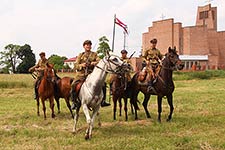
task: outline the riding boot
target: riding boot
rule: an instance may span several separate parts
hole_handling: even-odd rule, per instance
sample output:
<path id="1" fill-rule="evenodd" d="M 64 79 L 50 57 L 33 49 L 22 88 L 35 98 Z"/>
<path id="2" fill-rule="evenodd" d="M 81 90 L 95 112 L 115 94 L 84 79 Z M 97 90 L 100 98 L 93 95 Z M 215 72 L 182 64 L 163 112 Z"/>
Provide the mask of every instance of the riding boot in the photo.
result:
<path id="1" fill-rule="evenodd" d="M 106 102 L 106 84 L 105 82 L 103 88 L 102 86 L 103 95 L 103 99 L 101 103 L 102 108 L 103 107 L 108 106 L 110 106 L 110 104 Z"/>
<path id="2" fill-rule="evenodd" d="M 112 105 L 111 104 L 106 102 L 106 100 L 104 98 L 101 103 L 101 107 L 104 107 Z"/>

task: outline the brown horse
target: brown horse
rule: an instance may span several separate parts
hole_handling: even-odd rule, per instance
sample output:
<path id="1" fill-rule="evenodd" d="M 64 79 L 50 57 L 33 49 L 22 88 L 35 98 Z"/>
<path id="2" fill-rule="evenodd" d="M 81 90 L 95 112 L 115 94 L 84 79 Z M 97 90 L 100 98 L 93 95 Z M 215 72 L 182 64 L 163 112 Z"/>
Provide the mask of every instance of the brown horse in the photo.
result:
<path id="1" fill-rule="evenodd" d="M 40 116 L 39 109 L 39 98 L 40 98 L 42 103 L 44 115 L 45 120 L 46 118 L 46 111 L 45 100 L 49 99 L 50 105 L 50 107 L 52 111 L 52 118 L 56 117 L 55 116 L 54 111 L 54 74 L 53 65 L 49 64 L 47 64 L 45 70 L 44 69 L 44 74 L 40 82 L 40 84 L 38 88 L 38 92 L 37 105 L 37 112 L 38 116 Z"/>
<path id="2" fill-rule="evenodd" d="M 60 98 L 64 98 L 68 108 L 72 116 L 73 119 L 74 117 L 71 107 L 69 100 L 70 102 L 70 96 L 71 84 L 73 80 L 73 78 L 69 77 L 65 77 L 61 78 L 56 75 L 57 80 L 56 84 L 57 82 L 57 87 L 55 91 L 55 99 L 57 104 L 58 112 L 59 114 L 60 112 L 60 105 L 59 100 Z"/>
<path id="3" fill-rule="evenodd" d="M 162 66 L 160 70 L 156 79 L 157 79 L 153 86 L 155 90 L 148 92 L 147 89 L 148 85 L 146 84 L 142 84 L 138 81 L 138 77 L 140 72 L 137 73 L 133 76 L 131 85 L 132 87 L 132 100 L 131 100 L 134 106 L 135 110 L 135 119 L 138 119 L 137 114 L 138 107 L 137 102 L 137 97 L 140 90 L 144 95 L 144 99 L 143 104 L 142 104 L 145 110 L 147 118 L 151 118 L 150 114 L 147 107 L 148 103 L 149 100 L 151 95 L 157 95 L 158 107 L 158 121 L 161 122 L 162 103 L 162 99 L 165 95 L 166 96 L 168 103 L 170 107 L 170 112 L 167 121 L 170 121 L 172 118 L 172 114 L 174 109 L 173 104 L 173 94 L 172 96 L 175 87 L 173 82 L 172 77 L 173 72 L 176 68 L 180 70 L 183 69 L 184 64 L 182 64 L 176 51 L 176 48 L 172 49 L 169 46 L 168 53 L 166 53 L 165 57 L 162 62 Z"/>
<path id="4" fill-rule="evenodd" d="M 114 105 L 113 110 L 113 116 L 114 120 L 116 120 L 116 116 L 117 100 L 119 103 L 119 108 L 120 108 L 119 112 L 119 116 L 121 116 L 122 102 L 122 97 L 124 100 L 124 104 L 125 118 L 126 122 L 128 120 L 127 109 L 127 99 L 130 98 L 129 93 L 130 90 L 128 84 L 127 80 L 125 76 L 125 73 L 120 73 L 122 74 L 114 74 L 112 77 L 111 83 L 111 87 L 112 97 Z"/>

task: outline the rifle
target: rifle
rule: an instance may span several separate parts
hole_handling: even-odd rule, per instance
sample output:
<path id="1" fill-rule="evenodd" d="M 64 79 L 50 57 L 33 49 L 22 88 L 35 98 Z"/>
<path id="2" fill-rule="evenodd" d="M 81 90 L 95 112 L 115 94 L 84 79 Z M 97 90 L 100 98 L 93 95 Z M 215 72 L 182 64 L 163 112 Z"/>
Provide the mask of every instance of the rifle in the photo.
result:
<path id="1" fill-rule="evenodd" d="M 86 63 L 85 72 L 85 76 L 89 75 L 88 74 L 88 70 L 91 63 L 89 59 L 91 54 L 89 54 L 87 59 L 85 63 Z"/>

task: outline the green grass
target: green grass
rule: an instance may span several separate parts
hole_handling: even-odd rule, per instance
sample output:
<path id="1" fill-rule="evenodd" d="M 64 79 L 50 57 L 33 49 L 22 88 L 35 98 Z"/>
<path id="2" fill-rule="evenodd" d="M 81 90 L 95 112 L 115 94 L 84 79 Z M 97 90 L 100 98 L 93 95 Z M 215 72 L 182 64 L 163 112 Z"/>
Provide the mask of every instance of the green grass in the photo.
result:
<path id="1" fill-rule="evenodd" d="M 207 150 L 214 149 L 225 149 L 225 94 L 225 79 L 216 77 L 202 80 L 198 79 L 186 80 L 175 80 L 176 88 L 174 94 L 174 105 L 175 109 L 172 121 L 168 123 L 166 119 L 169 112 L 169 107 L 165 98 L 163 101 L 162 124 L 157 122 L 157 107 L 156 96 L 152 96 L 148 106 L 153 118 L 147 120 L 142 106 L 140 106 L 141 110 L 138 112 L 139 120 L 135 121 L 129 109 L 129 117 L 127 122 L 124 121 L 124 113 L 121 117 L 117 116 L 117 121 L 113 121 L 112 110 L 112 106 L 100 109 L 100 113 L 102 122 L 102 126 L 98 128 L 97 119 L 93 132 L 93 138 L 87 142 L 84 138 L 85 130 L 87 126 L 84 114 L 81 110 L 78 126 L 79 131 L 76 135 L 72 135 L 73 121 L 63 99 L 61 99 L 61 113 L 57 115 L 55 119 L 50 118 L 50 110 L 48 101 L 47 103 L 47 119 L 43 120 L 43 113 L 40 108 L 41 117 L 36 116 L 36 103 L 33 99 L 33 91 L 32 87 L 33 83 L 32 77 L 28 75 L 0 75 L 0 83 L 5 82 L 19 82 L 26 83 L 27 86 L 5 87 L 0 87 L 0 149 L 14 149 L 18 150 L 25 149 L 42 149 L 46 150 L 53 149 L 80 149 L 78 150 L 89 149 L 97 150 L 110 149 L 147 150 L 164 149 L 168 150 L 201 149 Z M 60 76 L 68 75 L 73 77 L 73 74 L 60 74 Z M 143 95 L 140 93 L 139 98 L 142 102 Z M 179 78 L 179 73 L 174 75 Z M 55 112 L 57 110 L 55 106 Z"/>

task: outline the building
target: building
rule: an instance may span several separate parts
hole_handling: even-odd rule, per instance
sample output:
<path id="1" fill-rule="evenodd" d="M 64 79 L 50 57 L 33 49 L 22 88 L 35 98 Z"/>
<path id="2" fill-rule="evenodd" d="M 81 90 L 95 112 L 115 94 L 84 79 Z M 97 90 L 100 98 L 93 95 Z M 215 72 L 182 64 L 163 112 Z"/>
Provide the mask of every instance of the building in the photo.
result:
<path id="1" fill-rule="evenodd" d="M 70 58 L 64 61 L 64 65 L 68 65 L 72 70 L 74 68 L 74 64 L 76 60 L 77 57 L 74 57 Z"/>
<path id="2" fill-rule="evenodd" d="M 153 22 L 152 27 L 148 27 L 148 32 L 142 34 L 142 44 L 143 50 L 147 49 L 151 46 L 149 41 L 153 38 L 158 38 L 158 47 L 162 53 L 166 53 L 169 46 L 173 47 L 176 46 L 178 52 L 181 60 L 185 63 L 185 69 L 190 70 L 188 69 L 193 69 L 193 66 L 198 66 L 195 68 L 200 70 L 209 69 L 225 69 L 225 31 L 217 32 L 217 7 L 211 7 L 211 4 L 204 6 L 199 6 L 197 12 L 196 18 L 196 22 L 195 26 L 182 27 L 182 23 L 178 22 L 174 22 L 173 18 L 169 19 L 161 20 Z"/>

